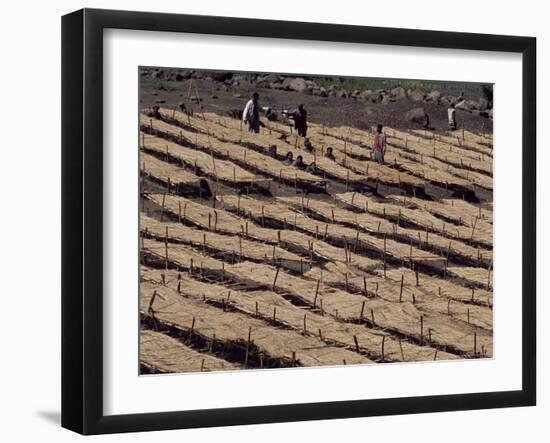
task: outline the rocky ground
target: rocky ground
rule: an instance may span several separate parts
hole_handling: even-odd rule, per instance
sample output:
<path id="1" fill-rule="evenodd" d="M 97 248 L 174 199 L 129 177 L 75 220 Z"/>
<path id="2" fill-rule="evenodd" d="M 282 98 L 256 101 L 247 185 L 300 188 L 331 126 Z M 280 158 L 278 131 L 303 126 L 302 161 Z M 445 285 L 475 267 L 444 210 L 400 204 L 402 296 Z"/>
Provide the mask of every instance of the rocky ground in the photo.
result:
<path id="1" fill-rule="evenodd" d="M 430 125 L 437 131 L 447 130 L 447 110 L 450 103 L 457 103 L 460 92 L 450 96 L 446 90 L 429 89 L 429 83 L 403 81 L 401 85 L 395 83 L 388 88 L 347 90 L 341 86 L 345 84 L 335 78 L 317 77 L 296 77 L 274 74 L 259 74 L 188 70 L 165 68 L 140 68 L 140 107 L 149 107 L 157 104 L 166 107 L 177 107 L 181 102 L 189 109 L 220 113 L 241 112 L 249 96 L 255 91 L 260 94 L 260 105 L 272 107 L 279 115 L 281 110 L 294 108 L 302 102 L 307 110 L 311 121 L 331 126 L 346 125 L 364 129 L 380 123 L 386 126 L 403 129 L 421 127 L 420 120 L 416 116 L 426 113 L 430 116 Z M 459 126 L 475 132 L 492 132 L 492 106 L 485 97 L 474 97 L 480 88 L 470 83 L 455 84 L 452 91 L 469 91 L 465 95 L 464 110 L 457 111 L 457 119 Z M 363 84 L 359 81 L 354 84 L 358 88 Z"/>

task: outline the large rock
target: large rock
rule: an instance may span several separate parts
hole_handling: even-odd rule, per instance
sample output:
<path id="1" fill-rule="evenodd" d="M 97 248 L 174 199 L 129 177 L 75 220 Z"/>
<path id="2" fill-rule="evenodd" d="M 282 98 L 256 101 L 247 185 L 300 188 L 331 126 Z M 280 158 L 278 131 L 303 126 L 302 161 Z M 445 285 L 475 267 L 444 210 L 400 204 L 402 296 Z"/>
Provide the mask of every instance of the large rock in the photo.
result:
<path id="1" fill-rule="evenodd" d="M 404 117 L 406 121 L 413 123 L 419 124 L 420 125 L 424 125 L 426 121 L 426 115 L 427 115 L 424 109 L 420 107 L 416 108 L 414 108 L 407 112 Z"/>
<path id="2" fill-rule="evenodd" d="M 315 96 L 326 97 L 328 96 L 327 91 L 325 90 L 326 89 L 322 87 L 320 88 L 316 88 L 312 89 L 311 93 Z"/>
<path id="3" fill-rule="evenodd" d="M 286 78 L 283 82 L 283 88 L 288 90 L 292 90 L 298 92 L 305 92 L 308 88 L 308 86 L 306 82 L 303 78 Z"/>
<path id="4" fill-rule="evenodd" d="M 465 109 L 472 110 L 477 110 L 478 108 L 478 102 L 474 100 L 466 100 L 464 103 L 464 105 Z"/>
<path id="5" fill-rule="evenodd" d="M 390 90 L 390 95 L 393 97 L 404 97 L 406 96 L 406 92 L 404 88 L 402 87 L 397 87 Z"/>
<path id="6" fill-rule="evenodd" d="M 386 105 L 393 101 L 395 99 L 393 99 L 388 95 L 383 95 L 382 98 L 381 103 L 382 105 Z"/>
<path id="7" fill-rule="evenodd" d="M 164 78 L 164 71 L 162 70 L 155 70 L 151 75 L 151 77 L 156 79 L 160 79 Z"/>
<path id="8" fill-rule="evenodd" d="M 175 76 L 175 80 L 178 81 L 186 80 L 190 78 L 191 78 L 191 71 L 189 70 L 178 70 Z"/>
<path id="9" fill-rule="evenodd" d="M 419 102 L 423 101 L 425 96 L 424 93 L 418 90 L 414 90 L 409 93 L 409 97 L 412 101 L 417 102 Z"/>
<path id="10" fill-rule="evenodd" d="M 426 96 L 425 101 L 428 102 L 438 103 L 441 97 L 441 93 L 438 91 L 432 91 Z"/>
<path id="11" fill-rule="evenodd" d="M 269 83 L 276 83 L 280 82 L 280 76 L 276 74 L 268 74 L 262 78 L 263 81 L 267 81 Z"/>
<path id="12" fill-rule="evenodd" d="M 444 104 L 445 105 L 450 105 L 453 101 L 455 98 L 456 97 L 448 96 L 442 96 L 440 99 L 440 103 Z"/>
<path id="13" fill-rule="evenodd" d="M 383 97 L 382 93 L 374 92 L 364 96 L 365 100 L 372 103 L 379 103 L 382 101 Z"/>
<path id="14" fill-rule="evenodd" d="M 367 96 L 373 93 L 373 91 L 371 90 L 365 90 L 361 92 L 360 97 L 364 99 L 366 99 Z"/>

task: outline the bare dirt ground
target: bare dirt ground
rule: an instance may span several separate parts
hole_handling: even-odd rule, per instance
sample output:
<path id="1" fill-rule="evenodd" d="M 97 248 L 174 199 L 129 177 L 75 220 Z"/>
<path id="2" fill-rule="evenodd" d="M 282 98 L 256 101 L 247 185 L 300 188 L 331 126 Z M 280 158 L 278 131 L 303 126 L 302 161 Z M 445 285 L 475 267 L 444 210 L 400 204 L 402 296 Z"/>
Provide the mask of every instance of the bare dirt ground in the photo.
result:
<path id="1" fill-rule="evenodd" d="M 190 79 L 179 81 L 157 81 L 146 78 L 141 81 L 140 107 L 148 107 L 158 104 L 167 107 L 176 107 L 182 100 L 188 108 L 197 110 L 199 106 L 188 98 L 199 93 L 204 111 L 222 114 L 234 109 L 242 110 L 253 92 L 260 93 L 260 106 L 269 106 L 276 110 L 296 108 L 299 103 L 303 103 L 308 111 L 310 121 L 329 126 L 348 125 L 362 130 L 380 124 L 398 129 L 411 129 L 411 123 L 404 118 L 406 112 L 414 108 L 421 107 L 429 114 L 431 126 L 437 131 L 445 131 L 447 127 L 447 105 L 404 100 L 388 104 L 372 103 L 352 98 L 328 97 L 321 97 L 298 92 L 257 87 L 251 82 L 242 79 L 237 86 L 209 79 Z M 492 133 L 492 120 L 466 112 L 458 112 L 458 124 L 473 132 Z"/>

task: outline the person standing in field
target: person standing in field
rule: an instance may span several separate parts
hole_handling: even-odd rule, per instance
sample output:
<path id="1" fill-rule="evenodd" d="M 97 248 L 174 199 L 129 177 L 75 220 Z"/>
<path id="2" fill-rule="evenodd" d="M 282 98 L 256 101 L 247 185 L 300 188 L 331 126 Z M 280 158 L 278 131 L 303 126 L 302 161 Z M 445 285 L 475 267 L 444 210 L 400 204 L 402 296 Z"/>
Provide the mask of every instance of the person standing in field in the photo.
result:
<path id="1" fill-rule="evenodd" d="M 378 123 L 374 139 L 374 158 L 378 163 L 383 164 L 384 162 L 384 157 L 386 149 L 386 140 L 385 135 L 382 131 L 383 127 L 380 123 L 379 125 Z"/>
<path id="2" fill-rule="evenodd" d="M 248 127 L 250 132 L 259 133 L 260 124 L 259 113 L 259 105 L 258 103 L 259 95 L 256 91 L 247 103 L 243 112 L 243 122 L 248 123 Z"/>
<path id="3" fill-rule="evenodd" d="M 307 112 L 303 104 L 299 104 L 297 109 L 292 112 L 291 114 L 294 120 L 294 124 L 299 136 L 303 137 L 307 137 Z"/>
<path id="4" fill-rule="evenodd" d="M 448 109 L 448 130 L 453 131 L 457 129 L 456 118 L 456 113 L 455 104 L 451 103 L 450 107 Z"/>

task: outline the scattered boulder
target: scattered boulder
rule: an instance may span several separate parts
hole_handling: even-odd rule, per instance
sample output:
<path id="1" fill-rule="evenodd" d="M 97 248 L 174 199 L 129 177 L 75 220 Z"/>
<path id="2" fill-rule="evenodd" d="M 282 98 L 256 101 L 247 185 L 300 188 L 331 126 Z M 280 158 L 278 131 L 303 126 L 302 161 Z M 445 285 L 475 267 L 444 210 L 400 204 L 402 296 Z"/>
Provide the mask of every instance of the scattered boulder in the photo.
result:
<path id="1" fill-rule="evenodd" d="M 455 99 L 455 97 L 449 96 L 442 96 L 440 99 L 440 103 L 444 104 L 445 105 L 450 105 Z"/>
<path id="2" fill-rule="evenodd" d="M 156 102 L 154 103 L 161 104 L 166 103 L 166 100 L 164 99 L 158 99 L 154 101 Z"/>
<path id="3" fill-rule="evenodd" d="M 287 90 L 292 90 L 298 92 L 305 92 L 308 88 L 308 86 L 306 82 L 303 78 L 297 77 L 299 78 L 285 78 L 285 79 L 282 84 L 283 84 L 283 88 Z"/>
<path id="4" fill-rule="evenodd" d="M 322 88 L 316 88 L 312 89 L 311 93 L 315 96 L 326 97 L 328 96 L 328 94 L 324 87 L 320 87 Z"/>
<path id="5" fill-rule="evenodd" d="M 164 78 L 164 71 L 162 70 L 155 70 L 151 75 L 152 78 L 156 79 L 160 79 Z"/>
<path id="6" fill-rule="evenodd" d="M 417 102 L 419 102 L 423 101 L 425 96 L 424 93 L 418 90 L 414 90 L 409 93 L 409 97 L 412 101 Z"/>
<path id="7" fill-rule="evenodd" d="M 273 82 L 269 84 L 269 87 L 272 89 L 278 89 L 276 90 L 284 89 L 284 87 L 282 83 L 278 82 Z"/>
<path id="8" fill-rule="evenodd" d="M 420 125 L 424 125 L 426 122 L 426 117 L 427 115 L 424 109 L 424 108 L 419 107 L 409 110 L 404 116 L 405 120 L 409 122 L 415 123 Z"/>
<path id="9" fill-rule="evenodd" d="M 478 108 L 478 102 L 474 100 L 466 100 L 464 103 L 464 108 L 468 110 L 477 110 Z"/>
<path id="10" fill-rule="evenodd" d="M 344 90 L 340 90 L 336 91 L 336 97 L 341 98 L 349 98 L 350 95 L 348 91 Z"/>
<path id="11" fill-rule="evenodd" d="M 191 71 L 187 70 L 178 70 L 178 71 L 174 77 L 176 81 L 182 81 L 191 78 Z"/>
<path id="12" fill-rule="evenodd" d="M 393 97 L 403 97 L 403 99 L 406 95 L 406 92 L 404 88 L 402 87 L 397 87 L 390 90 L 390 96 Z"/>
<path id="13" fill-rule="evenodd" d="M 264 76 L 262 80 L 267 82 L 270 83 L 279 83 L 280 81 L 280 76 L 276 74 L 269 74 L 265 76 Z"/>
<path id="14" fill-rule="evenodd" d="M 361 97 L 362 99 L 366 99 L 370 94 L 372 94 L 373 91 L 371 90 L 365 90 L 361 92 Z"/>
<path id="15" fill-rule="evenodd" d="M 441 93 L 438 91 L 436 90 L 431 92 L 425 97 L 425 101 L 428 102 L 438 103 L 441 97 Z"/>
<path id="16" fill-rule="evenodd" d="M 377 92 L 374 92 L 364 96 L 365 100 L 366 100 L 372 103 L 381 103 L 383 96 L 382 94 Z"/>
<path id="17" fill-rule="evenodd" d="M 232 79 L 233 77 L 233 73 L 231 72 L 209 72 L 210 76 L 213 80 L 221 82 Z"/>
<path id="18" fill-rule="evenodd" d="M 388 95 L 383 95 L 382 98 L 381 103 L 382 105 L 386 105 L 393 101 L 391 97 Z"/>

